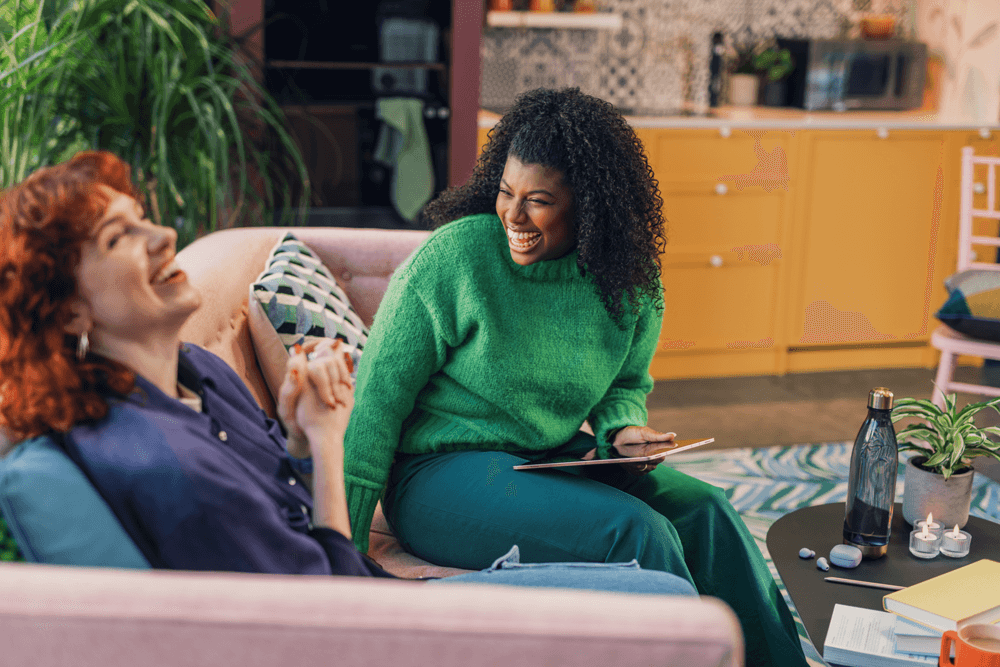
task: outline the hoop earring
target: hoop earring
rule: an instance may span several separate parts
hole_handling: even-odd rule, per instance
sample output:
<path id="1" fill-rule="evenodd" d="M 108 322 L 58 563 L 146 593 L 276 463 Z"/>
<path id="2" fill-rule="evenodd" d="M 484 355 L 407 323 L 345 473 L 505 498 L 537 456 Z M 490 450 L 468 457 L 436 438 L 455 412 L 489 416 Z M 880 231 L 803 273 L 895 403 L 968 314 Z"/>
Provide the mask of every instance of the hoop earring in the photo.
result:
<path id="1" fill-rule="evenodd" d="M 76 351 L 76 358 L 81 361 L 84 360 L 89 350 L 89 337 L 87 332 L 84 332 L 80 335 Z"/>

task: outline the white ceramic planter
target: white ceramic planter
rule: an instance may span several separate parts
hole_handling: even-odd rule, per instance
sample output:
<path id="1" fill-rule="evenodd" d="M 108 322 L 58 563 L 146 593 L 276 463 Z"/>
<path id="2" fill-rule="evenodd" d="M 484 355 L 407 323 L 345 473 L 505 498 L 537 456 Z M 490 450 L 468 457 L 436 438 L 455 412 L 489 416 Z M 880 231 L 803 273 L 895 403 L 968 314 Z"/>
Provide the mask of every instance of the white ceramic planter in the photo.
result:
<path id="1" fill-rule="evenodd" d="M 926 519 L 928 513 L 932 513 L 935 522 L 941 523 L 946 528 L 950 528 L 957 524 L 961 528 L 967 523 L 971 504 L 974 470 L 952 475 L 946 482 L 941 474 L 926 471 L 914 465 L 912 458 L 906 463 L 904 475 L 903 514 L 905 520 L 912 526 L 918 521 Z"/>
<path id="2" fill-rule="evenodd" d="M 731 104 L 735 106 L 749 106 L 756 105 L 758 96 L 758 90 L 760 81 L 758 76 L 749 74 L 732 74 L 730 77 L 730 90 L 729 95 Z"/>

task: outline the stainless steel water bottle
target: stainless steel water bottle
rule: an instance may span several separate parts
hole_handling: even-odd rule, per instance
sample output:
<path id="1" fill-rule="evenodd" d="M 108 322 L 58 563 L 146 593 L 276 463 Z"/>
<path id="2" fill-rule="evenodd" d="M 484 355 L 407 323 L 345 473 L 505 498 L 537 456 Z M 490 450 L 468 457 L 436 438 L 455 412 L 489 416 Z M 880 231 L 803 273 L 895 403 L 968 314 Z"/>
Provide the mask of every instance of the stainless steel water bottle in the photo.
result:
<path id="1" fill-rule="evenodd" d="M 861 427 L 855 441 L 850 464 L 847 500 L 843 532 L 844 543 L 859 547 L 865 559 L 876 559 L 885 555 L 889 541 L 894 504 L 898 456 L 897 441 L 891 418 L 893 403 L 893 393 L 886 388 L 878 387 L 870 391 L 868 402 L 868 415 Z"/>

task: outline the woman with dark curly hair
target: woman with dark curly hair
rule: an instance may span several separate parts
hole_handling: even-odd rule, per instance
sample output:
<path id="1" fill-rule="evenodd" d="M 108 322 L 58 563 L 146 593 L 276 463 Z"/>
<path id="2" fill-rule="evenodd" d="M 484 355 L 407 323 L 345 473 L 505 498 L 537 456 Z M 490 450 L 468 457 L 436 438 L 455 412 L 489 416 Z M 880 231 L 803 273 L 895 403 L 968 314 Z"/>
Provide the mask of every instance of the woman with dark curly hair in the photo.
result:
<path id="1" fill-rule="evenodd" d="M 377 314 L 359 368 L 356 403 L 345 438 L 345 480 L 355 543 L 364 552 L 375 505 L 382 496 L 385 514 L 404 547 L 423 559 L 443 565 L 479 570 L 514 542 L 529 561 L 638 561 L 642 568 L 671 572 L 688 579 L 701 593 L 725 599 L 740 617 L 747 644 L 748 665 L 804 665 L 805 661 L 793 620 L 752 536 L 721 490 L 663 466 L 607 465 L 548 471 L 513 471 L 512 465 L 551 456 L 610 458 L 643 453 L 675 438 L 648 427 L 645 400 L 653 385 L 648 370 L 660 332 L 663 308 L 658 258 L 665 245 L 659 190 L 637 136 L 612 105 L 574 90 L 536 90 L 521 96 L 493 130 L 469 183 L 446 192 L 423 211 L 438 229 L 394 273 Z"/>

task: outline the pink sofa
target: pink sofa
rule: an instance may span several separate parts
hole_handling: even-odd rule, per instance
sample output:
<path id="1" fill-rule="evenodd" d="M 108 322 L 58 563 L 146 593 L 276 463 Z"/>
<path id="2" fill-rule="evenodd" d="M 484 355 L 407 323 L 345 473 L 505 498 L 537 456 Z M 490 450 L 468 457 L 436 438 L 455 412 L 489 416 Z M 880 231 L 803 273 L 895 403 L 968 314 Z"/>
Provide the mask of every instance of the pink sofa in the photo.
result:
<path id="1" fill-rule="evenodd" d="M 527 589 L 474 585 L 429 586 L 418 582 L 318 577 L 109 570 L 21 564 L 0 564 L 0 655 L 11 664 L 50 666 L 223 665 L 330 664 L 539 665 L 635 665 L 736 666 L 744 664 L 739 622 L 725 603 L 709 598 L 628 595 L 549 589 Z M 255 352 L 247 317 L 249 288 L 284 228 L 245 228 L 212 233 L 182 250 L 177 259 L 203 295 L 203 305 L 184 327 L 183 338 L 212 350 L 238 371 L 265 410 L 274 415 L 274 405 Z M 370 325 L 393 269 L 426 237 L 427 232 L 313 228 L 294 229 L 294 233 L 321 257 L 348 295 L 361 317 Z M 464 571 L 436 567 L 402 551 L 379 511 L 372 526 L 370 555 L 390 571 L 403 577 L 444 576 Z"/>

